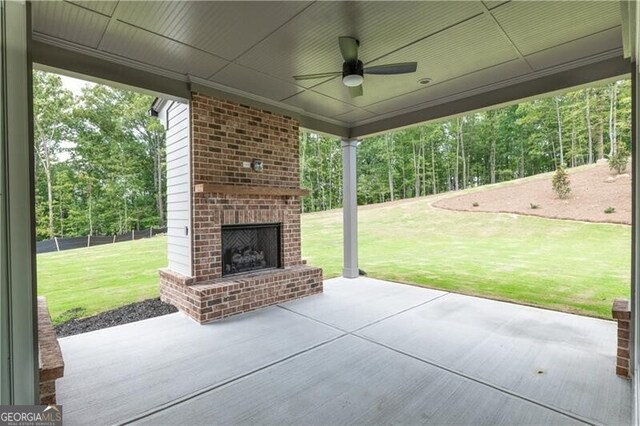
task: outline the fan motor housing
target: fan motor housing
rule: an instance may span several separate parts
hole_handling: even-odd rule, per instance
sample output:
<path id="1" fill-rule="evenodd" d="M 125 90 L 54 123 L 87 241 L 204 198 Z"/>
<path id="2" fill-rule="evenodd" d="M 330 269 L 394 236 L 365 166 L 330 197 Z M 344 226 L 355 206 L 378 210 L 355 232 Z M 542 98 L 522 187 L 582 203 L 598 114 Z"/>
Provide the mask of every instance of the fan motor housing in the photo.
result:
<path id="1" fill-rule="evenodd" d="M 363 76 L 364 72 L 363 70 L 364 66 L 363 67 L 363 62 L 359 60 L 355 61 L 351 61 L 345 62 L 343 64 L 343 78 L 346 76 L 356 74 L 362 76 Z"/>

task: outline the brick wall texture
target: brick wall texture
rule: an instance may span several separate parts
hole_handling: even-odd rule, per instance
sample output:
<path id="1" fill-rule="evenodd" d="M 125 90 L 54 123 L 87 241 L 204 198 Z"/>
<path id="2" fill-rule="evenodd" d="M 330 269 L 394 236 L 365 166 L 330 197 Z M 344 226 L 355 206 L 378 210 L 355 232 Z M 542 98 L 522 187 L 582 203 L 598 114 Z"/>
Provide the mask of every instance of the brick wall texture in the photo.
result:
<path id="1" fill-rule="evenodd" d="M 209 183 L 218 184 L 294 188 L 300 188 L 299 163 L 299 127 L 295 119 L 195 93 L 191 100 L 192 170 L 194 184 Z M 239 196 L 205 193 L 194 193 L 192 203 L 192 219 L 193 237 L 192 248 L 193 270 L 196 283 L 221 278 L 221 225 L 261 223 L 282 223 L 283 268 L 301 264 L 300 233 L 300 202 L 299 197 Z M 243 162 L 250 162 L 255 159 L 263 160 L 264 170 L 258 173 L 243 167 Z"/>
<path id="2" fill-rule="evenodd" d="M 167 270 L 161 271 L 161 297 L 201 322 L 211 320 L 322 291 L 322 270 L 304 265 L 301 255 L 300 218 L 301 209 L 300 198 L 268 195 L 242 195 L 193 192 L 192 197 L 192 247 L 193 277 L 184 277 Z M 287 188 L 299 188 L 299 123 L 292 118 L 193 92 L 190 107 L 192 185 L 208 184 Z M 252 224 L 259 223 L 281 223 L 281 264 L 283 269 L 222 278 L 222 246 L 221 235 L 222 225 Z M 252 162 L 255 158 L 263 161 L 263 171 L 259 172 L 243 167 L 243 162 Z"/>
<path id="3" fill-rule="evenodd" d="M 617 336 L 617 343 L 616 374 L 625 377 L 630 377 L 630 327 L 631 315 L 629 301 L 622 299 L 616 299 L 613 304 L 612 311 L 612 317 L 616 320 L 618 325 Z"/>
<path id="4" fill-rule="evenodd" d="M 56 404 L 56 392 L 55 381 L 64 376 L 64 363 L 61 351 L 50 316 L 47 303 L 44 297 L 39 296 L 37 299 L 38 321 L 38 339 L 39 361 L 39 378 L 40 404 L 45 405 Z"/>
<path id="5" fill-rule="evenodd" d="M 161 299 L 173 304 L 179 309 L 197 321 L 203 323 L 254 310 L 263 307 L 295 299 L 322 292 L 322 269 L 301 265 L 291 268 L 271 270 L 249 274 L 236 275 L 232 278 L 215 280 L 200 284 L 186 285 L 175 279 L 175 273 L 165 270 L 161 271 L 161 276 L 164 283 L 161 288 Z"/>
<path id="6" fill-rule="evenodd" d="M 300 188 L 299 163 L 299 131 L 298 122 L 292 118 L 229 102 L 215 99 L 209 96 L 193 93 L 190 105 L 192 137 L 192 167 L 194 183 L 239 184 L 253 186 Z M 263 160 L 264 170 L 259 173 L 242 167 L 242 161 Z"/>
<path id="7" fill-rule="evenodd" d="M 238 196 L 201 193 L 194 194 L 192 227 L 193 231 L 192 254 L 195 282 L 204 282 L 222 277 L 222 250 L 221 231 L 223 225 L 267 223 L 281 223 L 282 258 L 280 263 L 286 268 L 302 264 L 300 229 L 300 200 L 296 197 L 289 198 L 268 196 Z"/>

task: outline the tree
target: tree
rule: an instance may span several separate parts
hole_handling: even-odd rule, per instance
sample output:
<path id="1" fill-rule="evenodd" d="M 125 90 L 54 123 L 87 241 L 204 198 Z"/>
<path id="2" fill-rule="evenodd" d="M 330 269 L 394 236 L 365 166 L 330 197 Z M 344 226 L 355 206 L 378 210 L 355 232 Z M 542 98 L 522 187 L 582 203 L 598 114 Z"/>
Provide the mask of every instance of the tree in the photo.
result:
<path id="1" fill-rule="evenodd" d="M 424 138 L 424 128 L 420 126 L 419 137 L 419 141 L 412 141 L 412 158 L 414 174 L 414 196 L 418 198 L 421 194 L 421 185 L 422 181 L 421 176 L 421 165 L 424 161 L 423 162 Z"/>
<path id="2" fill-rule="evenodd" d="M 585 116 L 586 121 L 588 138 L 588 164 L 593 164 L 593 154 L 592 131 L 591 121 L 590 106 L 590 93 L 591 89 L 586 87 L 585 92 L 585 98 L 586 118 Z"/>
<path id="3" fill-rule="evenodd" d="M 554 99 L 554 103 L 556 111 L 557 123 L 558 138 L 559 148 L 560 159 L 559 160 L 561 168 L 565 166 L 564 159 L 563 139 L 562 120 L 560 110 L 560 97 L 556 96 Z"/>
<path id="4" fill-rule="evenodd" d="M 153 98 L 148 96 L 97 85 L 91 88 L 85 88 L 80 100 L 82 107 L 75 110 L 77 131 L 76 146 L 70 159 L 77 170 L 83 174 L 85 182 L 82 202 L 91 213 L 86 231 L 101 234 L 108 234 L 162 225 L 164 221 L 164 205 L 165 191 L 163 181 L 164 169 L 164 132 L 158 120 L 145 114 Z"/>
<path id="5" fill-rule="evenodd" d="M 340 206 L 342 201 L 341 161 L 338 160 L 341 156 L 340 140 L 326 137 L 313 133 L 301 132 L 300 147 L 300 162 L 302 186 L 311 190 L 310 194 L 303 199 L 303 211 L 308 212 L 324 210 Z"/>
<path id="6" fill-rule="evenodd" d="M 146 95 L 114 89 L 99 85 L 84 88 L 81 95 L 75 97 L 63 87 L 61 78 L 53 74 L 37 71 L 34 74 L 34 140 L 36 179 L 35 196 L 36 202 L 37 238 L 49 238 L 54 235 L 69 236 L 84 236 L 88 234 L 108 234 L 153 226 L 162 226 L 165 222 L 166 196 L 165 133 L 160 121 L 146 114 L 153 99 Z"/>
<path id="7" fill-rule="evenodd" d="M 64 149 L 62 144 L 72 136 L 69 127 L 69 116 L 74 103 L 73 94 L 63 87 L 61 78 L 56 75 L 35 70 L 33 74 L 34 147 L 36 162 L 36 176 L 43 174 L 46 183 L 47 203 L 47 236 L 52 239 L 55 234 L 54 223 L 54 167 L 61 159 Z M 37 234 L 42 235 L 42 231 Z"/>
<path id="8" fill-rule="evenodd" d="M 156 212 L 159 220 L 158 225 L 162 227 L 166 224 L 165 218 L 166 190 L 164 183 L 164 177 L 166 173 L 165 148 L 166 140 L 166 136 L 164 128 L 159 120 L 151 118 L 147 112 L 149 105 L 149 96 L 144 96 L 135 95 L 130 97 L 130 102 L 124 111 L 124 124 L 130 136 L 143 144 L 146 154 L 153 159 L 153 165 L 151 173 L 153 177 L 154 193 Z"/>
<path id="9" fill-rule="evenodd" d="M 630 155 L 625 145 L 619 146 L 614 154 L 609 157 L 609 166 L 610 170 L 615 171 L 619 174 L 625 172 L 627 167 Z"/>
<path id="10" fill-rule="evenodd" d="M 598 154 L 598 158 L 596 159 L 600 160 L 604 159 L 604 126 L 603 121 L 600 121 L 598 142 L 597 147 Z"/>
<path id="11" fill-rule="evenodd" d="M 553 171 L 558 167 L 575 166 L 592 163 L 596 159 L 604 158 L 605 150 L 610 150 L 614 134 L 605 130 L 606 123 L 615 118 L 615 144 L 620 149 L 630 147 L 631 133 L 630 82 L 626 80 L 616 83 L 615 114 L 611 114 L 612 86 L 602 85 L 537 99 L 506 107 L 474 113 L 395 131 L 393 135 L 381 135 L 367 138 L 360 143 L 358 149 L 358 202 L 364 204 L 385 201 L 398 198 L 434 194 L 444 191 L 496 182 Z M 339 205 L 340 201 L 318 202 L 322 199 L 335 200 L 334 195 L 322 195 L 323 189 L 336 186 L 330 182 L 340 182 L 340 163 L 332 160 L 331 152 L 322 138 L 314 138 L 302 134 L 303 184 L 313 191 L 304 202 L 304 211 L 312 211 Z M 570 151 L 565 149 L 566 140 L 570 140 Z"/>
<path id="12" fill-rule="evenodd" d="M 431 142 L 431 159 L 432 181 L 432 191 L 433 195 L 438 193 L 437 187 L 436 176 L 435 155 L 434 144 L 435 144 L 433 140 Z"/>
<path id="13" fill-rule="evenodd" d="M 496 140 L 495 117 L 495 111 L 488 111 L 489 124 L 491 128 L 490 141 L 489 163 L 490 175 L 490 183 L 492 184 L 496 183 Z"/>
<path id="14" fill-rule="evenodd" d="M 467 181 L 467 163 L 465 153 L 464 136 L 463 129 L 464 119 L 461 120 L 459 116 L 457 119 L 457 131 L 459 142 L 461 148 L 462 166 L 462 185 L 463 189 L 466 189 Z"/>
<path id="15" fill-rule="evenodd" d="M 613 156 L 616 152 L 617 138 L 617 122 L 616 118 L 617 112 L 617 83 L 615 82 L 609 85 L 610 101 L 609 124 L 609 133 L 610 147 L 609 156 Z"/>
<path id="16" fill-rule="evenodd" d="M 394 148 L 393 133 L 386 133 L 387 164 L 388 182 L 389 187 L 390 201 L 394 201 L 394 172 L 393 168 L 394 160 Z"/>
<path id="17" fill-rule="evenodd" d="M 559 166 L 554 174 L 552 178 L 552 186 L 554 191 L 560 199 L 567 199 L 571 191 L 569 178 L 568 174 L 563 166 Z"/>

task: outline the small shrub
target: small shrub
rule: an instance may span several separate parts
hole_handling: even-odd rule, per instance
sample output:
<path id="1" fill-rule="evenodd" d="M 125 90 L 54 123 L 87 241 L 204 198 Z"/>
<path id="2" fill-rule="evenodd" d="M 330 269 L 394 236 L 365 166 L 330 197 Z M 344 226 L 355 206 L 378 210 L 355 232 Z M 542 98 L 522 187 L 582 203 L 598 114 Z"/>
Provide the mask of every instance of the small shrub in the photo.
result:
<path id="1" fill-rule="evenodd" d="M 615 212 L 615 208 L 613 207 L 607 207 L 604 211 L 605 214 L 611 214 Z"/>
<path id="2" fill-rule="evenodd" d="M 479 203 L 478 202 L 474 202 L 472 205 L 474 206 L 472 207 L 478 207 L 479 205 Z"/>
<path id="3" fill-rule="evenodd" d="M 530 203 L 530 208 L 533 209 L 538 209 L 541 207 L 537 204 Z"/>
<path id="4" fill-rule="evenodd" d="M 560 199 L 564 199 L 568 198 L 571 191 L 570 182 L 568 174 L 562 165 L 557 169 L 552 179 L 552 186 L 554 191 Z"/>
<path id="5" fill-rule="evenodd" d="M 625 145 L 624 144 L 620 144 L 617 149 L 616 153 L 609 157 L 608 161 L 609 167 L 611 171 L 616 171 L 617 174 L 620 174 L 626 171 L 626 170 L 630 155 Z"/>

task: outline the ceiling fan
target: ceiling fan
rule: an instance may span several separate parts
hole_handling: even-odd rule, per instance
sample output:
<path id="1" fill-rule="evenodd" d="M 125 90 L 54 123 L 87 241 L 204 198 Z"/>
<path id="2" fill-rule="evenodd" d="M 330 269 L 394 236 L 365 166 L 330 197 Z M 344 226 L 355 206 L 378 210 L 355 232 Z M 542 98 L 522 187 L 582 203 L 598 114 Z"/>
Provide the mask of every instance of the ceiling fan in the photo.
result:
<path id="1" fill-rule="evenodd" d="M 344 85 L 348 87 L 351 98 L 364 95 L 362 85 L 364 78 L 364 74 L 389 75 L 412 73 L 416 71 L 417 67 L 417 62 L 408 62 L 365 67 L 362 61 L 358 59 L 358 49 L 360 42 L 356 38 L 345 36 L 339 37 L 339 47 L 344 60 L 342 71 L 300 75 L 294 76 L 294 80 L 304 80 L 326 78 L 336 76 L 342 74 L 342 81 Z"/>

